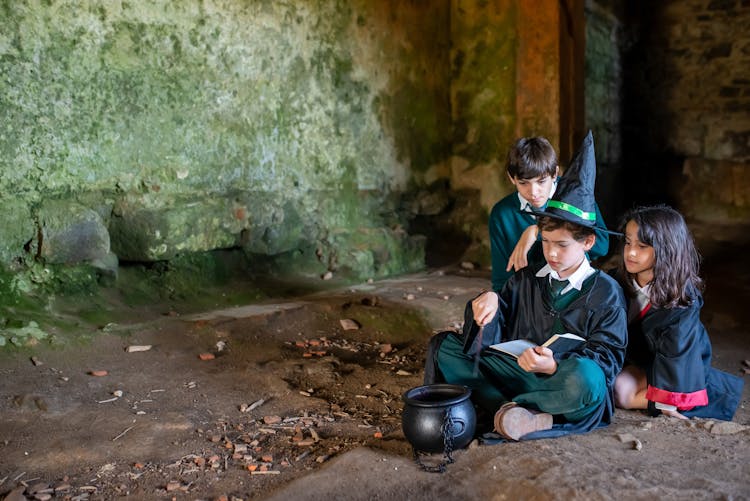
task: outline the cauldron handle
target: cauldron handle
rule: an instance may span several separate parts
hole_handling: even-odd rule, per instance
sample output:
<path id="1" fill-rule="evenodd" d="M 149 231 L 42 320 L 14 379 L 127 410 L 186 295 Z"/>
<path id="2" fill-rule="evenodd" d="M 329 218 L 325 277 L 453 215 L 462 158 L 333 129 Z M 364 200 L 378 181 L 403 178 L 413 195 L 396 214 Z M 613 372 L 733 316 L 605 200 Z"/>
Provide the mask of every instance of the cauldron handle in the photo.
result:
<path id="1" fill-rule="evenodd" d="M 444 453 L 443 460 L 436 466 L 425 465 L 421 460 L 420 453 L 416 448 L 412 447 L 414 460 L 419 467 L 424 471 L 428 472 L 441 473 L 445 473 L 447 464 L 451 464 L 455 462 L 452 456 L 454 432 L 454 426 L 460 424 L 465 428 L 465 423 L 461 420 L 457 420 L 452 417 L 451 408 L 448 407 L 445 412 L 443 422 L 441 426 L 441 434 L 443 439 L 444 449 Z"/>

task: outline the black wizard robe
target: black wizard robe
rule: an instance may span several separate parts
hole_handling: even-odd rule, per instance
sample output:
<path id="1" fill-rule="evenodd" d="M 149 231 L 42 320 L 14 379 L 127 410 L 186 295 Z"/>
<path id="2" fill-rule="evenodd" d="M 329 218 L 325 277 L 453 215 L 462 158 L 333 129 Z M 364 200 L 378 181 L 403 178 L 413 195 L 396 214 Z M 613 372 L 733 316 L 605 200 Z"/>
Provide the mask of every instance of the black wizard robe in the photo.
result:
<path id="1" fill-rule="evenodd" d="M 474 322 L 470 302 L 467 306 L 464 326 L 465 352 L 474 353 L 496 343 L 518 339 L 527 339 L 541 346 L 554 333 L 569 332 L 583 337 L 586 341 L 573 350 L 554 354 L 556 361 L 574 357 L 591 359 L 603 370 L 609 394 L 597 412 L 587 419 L 579 422 L 555 423 L 552 429 L 528 434 L 523 439 L 549 438 L 574 433 L 583 433 L 610 423 L 614 412 L 613 384 L 623 365 L 627 342 L 627 320 L 624 294 L 618 283 L 610 276 L 597 270 L 584 281 L 581 291 L 566 307 L 557 310 L 552 306 L 548 276 L 537 277 L 536 273 L 545 263 L 534 266 L 528 266 L 513 275 L 499 294 L 499 306 L 496 318 L 487 324 L 480 336 L 478 327 Z"/>
<path id="2" fill-rule="evenodd" d="M 701 294 L 693 288 L 689 291 L 692 301 L 689 306 L 668 308 L 647 307 L 639 318 L 634 319 L 629 326 L 630 343 L 627 352 L 627 360 L 645 370 L 648 385 L 646 397 L 649 401 L 650 414 L 659 414 L 655 402 L 676 406 L 678 411 L 685 416 L 731 420 L 741 397 L 743 383 L 742 379 L 711 367 L 712 348 L 708 335 L 699 317 L 703 301 Z"/>

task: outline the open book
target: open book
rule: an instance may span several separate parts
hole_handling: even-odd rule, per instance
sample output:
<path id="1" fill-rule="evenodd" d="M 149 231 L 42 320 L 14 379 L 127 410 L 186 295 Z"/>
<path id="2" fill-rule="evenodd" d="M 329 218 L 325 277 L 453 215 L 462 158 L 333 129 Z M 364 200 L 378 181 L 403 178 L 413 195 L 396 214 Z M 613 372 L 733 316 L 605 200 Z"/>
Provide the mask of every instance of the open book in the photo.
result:
<path id="1" fill-rule="evenodd" d="M 572 333 L 565 333 L 563 334 L 556 334 L 550 337 L 542 346 L 548 347 L 554 352 L 562 352 L 571 351 L 585 341 L 585 339 Z M 519 339 L 491 345 L 488 348 L 505 353 L 517 358 L 528 348 L 537 346 L 536 344 L 528 340 Z"/>

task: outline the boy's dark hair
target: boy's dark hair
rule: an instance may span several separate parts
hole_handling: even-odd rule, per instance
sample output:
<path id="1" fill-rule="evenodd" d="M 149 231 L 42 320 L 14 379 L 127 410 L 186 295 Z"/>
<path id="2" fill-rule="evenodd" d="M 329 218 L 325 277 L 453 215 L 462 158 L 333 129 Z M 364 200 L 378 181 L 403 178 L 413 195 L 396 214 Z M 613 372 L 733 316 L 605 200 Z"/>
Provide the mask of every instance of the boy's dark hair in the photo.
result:
<path id="1" fill-rule="evenodd" d="M 654 248 L 654 266 L 650 292 L 650 301 L 655 307 L 666 308 L 689 305 L 692 300 L 690 289 L 702 290 L 703 282 L 699 275 L 700 257 L 695 247 L 693 238 L 684 219 L 679 212 L 666 205 L 633 208 L 624 215 L 621 226 L 623 234 L 628 221 L 634 221 L 638 226 L 638 240 Z M 624 255 L 619 264 L 617 273 L 621 283 L 626 292 L 631 295 L 635 294 L 631 278 L 624 267 Z"/>
<path id="2" fill-rule="evenodd" d="M 506 168 L 509 175 L 514 178 L 521 179 L 529 179 L 542 176 L 554 176 L 558 165 L 558 160 L 554 149 L 547 139 L 540 137 L 520 138 L 511 149 L 508 154 Z"/>
<path id="3" fill-rule="evenodd" d="M 586 239 L 590 235 L 595 235 L 594 229 L 571 222 L 547 216 L 537 216 L 537 225 L 540 231 L 553 231 L 562 228 L 570 232 L 574 240 L 581 242 Z"/>

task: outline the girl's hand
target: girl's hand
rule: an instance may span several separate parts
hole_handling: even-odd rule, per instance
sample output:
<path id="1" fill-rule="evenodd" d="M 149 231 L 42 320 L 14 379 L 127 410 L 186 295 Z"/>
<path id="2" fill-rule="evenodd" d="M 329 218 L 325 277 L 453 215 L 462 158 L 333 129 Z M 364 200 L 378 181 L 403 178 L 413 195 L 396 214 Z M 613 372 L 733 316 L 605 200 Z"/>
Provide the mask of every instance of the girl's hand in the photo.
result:
<path id="1" fill-rule="evenodd" d="M 661 412 L 665 415 L 671 417 L 678 418 L 676 419 L 688 420 L 689 418 L 683 415 L 677 411 L 675 410 L 663 410 L 662 408 Z"/>
<path id="2" fill-rule="evenodd" d="M 521 368 L 528 372 L 541 373 L 551 375 L 555 373 L 557 369 L 557 363 L 554 358 L 552 350 L 546 347 L 537 346 L 525 350 L 518 359 L 518 363 Z"/>
<path id="3" fill-rule="evenodd" d="M 482 294 L 472 301 L 472 308 L 475 322 L 480 326 L 483 326 L 493 319 L 498 309 L 498 297 L 496 293 L 491 291 Z"/>
<path id="4" fill-rule="evenodd" d="M 518 271 L 528 265 L 527 256 L 529 251 L 537 239 L 538 233 L 538 226 L 534 224 L 526 228 L 519 238 L 519 239 L 509 259 L 506 271 Z"/>

